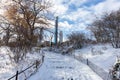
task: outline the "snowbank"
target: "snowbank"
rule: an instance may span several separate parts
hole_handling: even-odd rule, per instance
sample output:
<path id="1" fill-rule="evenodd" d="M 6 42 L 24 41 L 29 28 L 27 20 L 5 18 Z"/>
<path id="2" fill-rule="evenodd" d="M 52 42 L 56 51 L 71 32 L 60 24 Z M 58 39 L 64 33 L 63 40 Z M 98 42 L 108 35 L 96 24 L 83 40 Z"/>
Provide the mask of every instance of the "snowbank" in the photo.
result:
<path id="1" fill-rule="evenodd" d="M 8 47 L 3 46 L 1 47 L 0 48 L 0 80 L 6 80 L 10 78 L 11 77 L 16 74 L 16 71 L 20 71 L 23 70 L 33 64 L 36 60 L 40 60 L 41 58 L 41 54 L 36 52 L 32 53 L 33 54 L 28 53 L 26 56 L 26 58 L 25 58 L 18 63 L 16 64 L 13 59 L 14 55 L 13 54 L 9 49 Z M 25 74 L 21 74 L 24 75 L 21 77 L 26 77 Z"/>
<path id="2" fill-rule="evenodd" d="M 109 68 L 110 70 L 114 64 L 116 60 L 116 57 L 119 56 L 120 56 L 120 49 L 118 49 L 112 48 L 112 46 L 108 44 L 101 44 L 97 45 L 91 45 L 87 47 L 82 49 L 76 50 L 75 55 L 77 56 L 81 56 L 89 60 L 102 68 L 106 71 L 109 72 Z"/>
<path id="3" fill-rule="evenodd" d="M 119 56 L 120 56 L 120 49 L 116 49 L 111 46 L 112 45 L 106 44 L 101 44 L 97 45 L 91 45 L 85 48 L 78 50 L 76 50 L 75 55 L 79 57 L 84 57 L 85 61 L 87 58 L 89 61 L 89 66 L 98 74 L 102 77 L 104 78 L 102 79 L 104 79 L 108 78 L 109 72 L 109 71 L 115 63 L 116 61 L 116 57 Z"/>
<path id="4" fill-rule="evenodd" d="M 7 50 L 9 49 L 6 47 L 0 47 L 0 80 L 7 80 L 7 78 L 11 77 L 14 73 L 15 75 L 15 69 L 13 69 L 17 66 L 16 65 L 15 63 L 11 61 L 10 56 L 14 55 L 13 54 L 8 52 Z M 8 56 L 8 54 L 9 54 L 9 55 Z"/>

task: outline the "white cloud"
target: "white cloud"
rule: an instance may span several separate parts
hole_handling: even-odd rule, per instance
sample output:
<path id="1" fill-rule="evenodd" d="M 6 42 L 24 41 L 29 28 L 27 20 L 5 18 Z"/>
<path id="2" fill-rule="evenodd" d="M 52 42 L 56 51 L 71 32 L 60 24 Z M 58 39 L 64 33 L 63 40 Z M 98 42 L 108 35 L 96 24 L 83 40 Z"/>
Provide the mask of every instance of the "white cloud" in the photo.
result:
<path id="1" fill-rule="evenodd" d="M 67 10 L 69 10 L 69 6 L 72 4 L 76 6 L 77 7 L 78 7 L 87 1 L 88 0 L 59 0 L 55 1 L 57 0 L 52 0 L 53 4 L 54 4 L 52 8 L 52 10 L 56 12 L 56 15 L 61 16 L 62 16 L 66 14 L 67 14 Z"/>
<path id="2" fill-rule="evenodd" d="M 0 9 L 0 15 L 3 15 L 4 11 L 3 9 Z"/>
<path id="3" fill-rule="evenodd" d="M 91 10 L 93 10 L 95 14 L 96 15 L 100 15 L 105 12 L 108 12 L 118 10 L 120 7 L 120 0 L 107 0 L 105 1 L 91 7 Z"/>
<path id="4" fill-rule="evenodd" d="M 55 1 L 57 0 L 52 0 L 53 4 L 53 7 L 51 8 L 54 13 L 55 11 L 55 16 L 60 16 L 65 14 L 68 9 L 68 5 L 63 5 L 64 0 L 59 0 Z"/>
<path id="5" fill-rule="evenodd" d="M 59 25 L 58 26 L 65 29 L 66 28 L 67 29 L 72 28 L 72 25 L 70 24 L 66 21 L 62 22 L 59 22 Z"/>
<path id="6" fill-rule="evenodd" d="M 85 29 L 87 25 L 88 23 L 88 25 L 92 23 L 91 22 L 96 18 L 97 15 L 97 17 L 101 16 L 104 12 L 109 12 L 114 10 L 114 11 L 119 9 L 120 7 L 120 0 L 108 0 L 104 1 L 90 7 L 84 7 L 86 6 L 77 9 L 77 11 L 74 11 L 69 14 L 70 13 L 65 13 L 67 14 L 62 16 L 64 17 L 61 17 L 72 21 L 76 23 L 77 24 L 74 24 L 71 28 L 71 29 L 76 30 L 76 29 L 79 30 L 85 30 Z M 74 26 L 76 27 L 73 27 Z"/>
<path id="7" fill-rule="evenodd" d="M 54 11 L 56 16 L 60 16 L 65 14 L 68 9 L 68 8 L 63 5 L 54 5 L 52 8 L 53 12 Z"/>
<path id="8" fill-rule="evenodd" d="M 79 19 L 83 19 L 87 17 L 89 17 L 87 16 L 91 14 L 91 12 L 87 10 L 86 10 L 83 8 L 78 8 L 78 10 L 70 13 L 70 14 L 65 15 L 61 18 L 65 18 L 73 21 L 77 21 Z"/>
<path id="9" fill-rule="evenodd" d="M 0 0 L 0 14 L 4 14 L 4 8 L 6 7 L 3 7 L 12 3 L 12 0 L 7 1 L 9 0 Z"/>
<path id="10" fill-rule="evenodd" d="M 93 15 L 92 17 L 92 12 L 84 8 L 79 8 L 78 10 L 71 13 L 72 14 L 64 15 L 63 18 L 70 20 L 74 22 L 74 25 L 73 23 L 71 28 L 74 32 L 74 30 L 77 31 L 86 30 L 86 27 L 93 21 L 94 17 Z"/>
<path id="11" fill-rule="evenodd" d="M 74 4 L 77 8 L 78 7 L 84 3 L 88 1 L 86 0 L 70 0 L 69 2 L 69 6 L 70 4 Z"/>
<path id="12" fill-rule="evenodd" d="M 8 5 L 14 2 L 11 0 L 7 1 L 9 0 L 0 0 L 0 7 L 2 7 L 2 8 L 6 5 Z"/>

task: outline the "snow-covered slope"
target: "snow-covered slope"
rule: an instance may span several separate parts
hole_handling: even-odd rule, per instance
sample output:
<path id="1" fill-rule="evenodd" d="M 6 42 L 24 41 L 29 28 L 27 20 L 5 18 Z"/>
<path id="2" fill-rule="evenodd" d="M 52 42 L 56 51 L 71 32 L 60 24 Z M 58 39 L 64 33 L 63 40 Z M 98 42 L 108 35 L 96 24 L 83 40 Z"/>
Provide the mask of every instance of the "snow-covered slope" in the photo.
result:
<path id="1" fill-rule="evenodd" d="M 34 76 L 33 76 L 28 80 L 67 80 L 72 78 L 78 80 L 101 80 L 101 78 L 94 73 L 88 66 L 82 63 L 71 57 L 65 56 L 62 55 L 49 52 L 46 51 L 45 61 L 44 62 L 42 66 Z M 116 61 L 116 56 L 120 56 L 120 49 L 118 49 L 112 48 L 112 46 L 108 44 L 98 44 L 96 45 L 91 45 L 75 51 L 75 55 L 78 56 L 82 56 L 90 61 L 99 67 L 103 69 L 107 72 L 109 72 L 109 68 L 110 70 Z M 11 61 L 10 56 L 12 57 L 14 55 L 10 52 L 7 51 L 9 50 L 5 47 L 0 47 L 0 80 L 5 80 L 9 78 L 13 75 L 14 75 L 17 70 L 22 70 L 33 63 L 32 62 L 36 61 L 35 60 L 40 58 L 41 57 L 40 54 L 36 53 L 32 54 L 29 54 L 25 57 L 27 58 L 23 60 L 18 64 L 16 64 Z"/>
<path id="2" fill-rule="evenodd" d="M 110 44 L 98 44 L 96 45 L 91 45 L 85 48 L 77 50 L 76 51 L 75 55 L 78 56 L 83 56 L 83 57 L 88 59 L 95 64 L 101 68 L 102 68 L 106 71 L 109 72 L 109 68 L 110 70 L 116 61 L 116 57 L 119 56 L 120 56 L 120 49 L 119 48 L 117 49 L 113 48 Z"/>
<path id="3" fill-rule="evenodd" d="M 29 54 L 29 52 L 26 56 L 26 58 L 25 58 L 18 63 L 15 63 L 13 59 L 13 54 L 9 49 L 8 47 L 2 46 L 4 47 L 0 47 L 0 80 L 7 80 L 8 79 L 14 75 L 15 75 L 17 70 L 19 71 L 23 70 L 34 63 L 36 60 L 41 59 L 41 54 L 37 53 L 34 52 L 33 54 Z"/>
<path id="4" fill-rule="evenodd" d="M 16 67 L 16 64 L 12 62 L 9 56 L 9 55 L 13 55 L 11 53 L 8 55 L 7 47 L 0 47 L 0 80 L 5 80 L 12 76 L 12 75 L 16 73 L 13 72 L 16 72 L 14 68 Z"/>
<path id="5" fill-rule="evenodd" d="M 66 56 L 65 56 L 58 54 L 47 52 L 46 51 L 45 60 L 42 66 L 34 76 L 33 76 L 28 80 L 73 80 L 71 79 L 76 80 L 102 80 L 99 76 L 92 71 L 88 66 L 80 62 L 73 58 Z"/>

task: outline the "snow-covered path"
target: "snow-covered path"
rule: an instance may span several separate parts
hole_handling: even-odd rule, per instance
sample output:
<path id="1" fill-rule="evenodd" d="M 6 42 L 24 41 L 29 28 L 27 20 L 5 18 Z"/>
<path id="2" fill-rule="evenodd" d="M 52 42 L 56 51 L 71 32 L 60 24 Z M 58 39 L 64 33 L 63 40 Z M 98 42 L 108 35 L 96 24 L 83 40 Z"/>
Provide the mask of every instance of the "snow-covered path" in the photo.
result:
<path id="1" fill-rule="evenodd" d="M 88 66 L 78 61 L 77 60 L 67 56 L 65 56 L 58 54 L 50 53 L 46 53 L 45 55 L 45 59 L 43 64 L 42 66 L 35 75 L 34 75 L 28 80 L 102 80 L 99 76 L 92 71 Z"/>

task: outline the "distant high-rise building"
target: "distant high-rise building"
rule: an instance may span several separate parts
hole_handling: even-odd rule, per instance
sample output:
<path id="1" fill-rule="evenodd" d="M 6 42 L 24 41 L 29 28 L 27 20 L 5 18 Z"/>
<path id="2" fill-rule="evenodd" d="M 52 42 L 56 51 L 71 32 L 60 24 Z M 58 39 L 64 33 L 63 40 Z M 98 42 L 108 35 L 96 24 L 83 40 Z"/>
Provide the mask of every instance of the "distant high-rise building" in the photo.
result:
<path id="1" fill-rule="evenodd" d="M 59 36 L 59 42 L 62 43 L 63 41 L 63 33 L 64 32 L 60 31 Z"/>
<path id="2" fill-rule="evenodd" d="M 57 45 L 58 39 L 57 41 L 58 37 L 58 17 L 56 17 L 55 24 L 55 45 Z"/>

